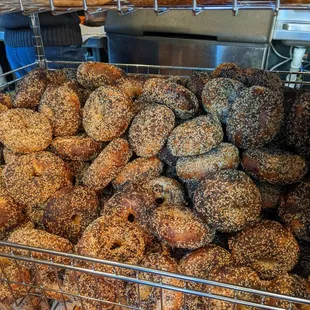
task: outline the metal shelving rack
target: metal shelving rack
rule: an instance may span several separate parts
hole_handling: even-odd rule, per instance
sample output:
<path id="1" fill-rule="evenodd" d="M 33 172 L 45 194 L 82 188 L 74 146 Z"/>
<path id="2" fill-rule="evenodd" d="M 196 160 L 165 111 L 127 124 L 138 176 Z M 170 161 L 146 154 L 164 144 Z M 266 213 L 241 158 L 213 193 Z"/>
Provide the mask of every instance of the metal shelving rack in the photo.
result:
<path id="1" fill-rule="evenodd" d="M 197 296 L 207 299 L 214 299 L 228 302 L 234 305 L 231 309 L 236 309 L 236 305 L 248 306 L 254 309 L 294 309 L 294 305 L 298 304 L 310 307 L 310 300 L 277 294 L 254 289 L 196 278 L 184 275 L 135 266 L 93 258 L 41 249 L 0 241 L 0 258 L 5 258 L 11 260 L 19 270 L 21 265 L 26 262 L 31 265 L 35 272 L 41 266 L 46 266 L 54 271 L 59 284 L 56 288 L 46 287 L 39 277 L 35 277 L 30 283 L 21 278 L 20 282 L 12 281 L 5 273 L 5 269 L 0 259 L 0 281 L 9 287 L 13 299 L 17 308 L 24 300 L 14 297 L 12 285 L 24 287 L 26 298 L 37 297 L 48 309 L 57 310 L 58 305 L 62 304 L 62 309 L 87 310 L 83 302 L 90 301 L 97 302 L 97 309 L 105 309 L 108 304 L 115 309 L 147 309 L 142 307 L 140 293 L 134 304 L 127 303 L 118 291 L 117 299 L 113 301 L 104 300 L 99 297 L 89 296 L 79 291 L 75 294 L 66 291 L 61 284 L 60 279 L 65 270 L 74 272 L 77 280 L 77 274 L 88 274 L 96 278 L 101 277 L 117 280 L 121 283 L 134 283 L 139 293 L 142 285 L 151 287 L 160 291 L 161 305 L 163 305 L 163 293 L 169 290 L 183 293 L 183 310 L 195 310 L 186 308 L 186 301 L 189 296 Z M 43 6 L 30 4 L 23 0 L 19 0 L 16 4 L 5 0 L 0 3 L 0 13 L 21 12 L 29 15 L 33 32 L 37 57 L 37 61 L 22 68 L 3 74 L 3 77 L 23 69 L 48 68 L 51 63 L 45 57 L 38 16 L 38 12 L 50 11 L 55 15 L 82 9 L 92 14 L 112 9 L 117 11 L 121 14 L 129 14 L 141 9 L 147 9 L 154 10 L 156 14 L 166 13 L 170 10 L 192 10 L 195 16 L 205 10 L 232 10 L 233 15 L 237 15 L 238 10 L 257 9 L 264 9 L 273 10 L 276 14 L 279 9 L 292 8 L 292 5 L 281 5 L 280 1 L 264 3 L 260 2 L 248 2 L 234 0 L 232 4 L 219 6 L 213 5 L 201 7 L 193 0 L 192 6 L 176 7 L 158 7 L 158 0 L 154 0 L 154 7 L 136 7 L 119 1 L 99 7 L 89 7 L 86 0 L 83 0 L 83 7 L 62 8 L 53 6 L 53 0 L 49 0 L 49 6 Z M 116 64 L 128 73 L 189 76 L 193 70 L 213 70 L 206 68 L 196 68 L 126 64 Z M 303 86 L 310 86 L 310 73 L 298 72 L 300 80 L 293 83 Z M 220 287 L 230 290 L 230 295 L 216 295 L 211 293 L 211 287 Z M 62 298 L 51 306 L 47 293 L 49 292 L 59 293 Z M 182 286 L 167 285 L 167 279 L 177 279 L 182 281 Z M 75 297 L 76 303 L 70 309 L 67 303 L 68 296 Z M 201 290 L 191 290 L 193 284 L 201 284 L 209 289 Z M 295 5 L 294 8 L 299 10 L 310 9 L 310 5 Z M 12 87 L 20 79 L 15 79 L 3 86 L 8 88 Z M 259 296 L 259 300 L 244 297 L 243 293 Z M 279 71 L 278 73 L 283 79 L 285 84 L 285 78 L 290 72 Z M 113 272 L 102 272 L 102 266 L 112 267 Z M 73 62 L 57 62 L 70 67 L 79 63 Z M 153 280 L 145 280 L 145 275 L 154 275 Z M 266 304 L 271 297 L 273 301 L 273 306 Z M 131 271 L 126 273 L 120 273 L 119 270 Z M 36 310 L 35 306 L 31 304 L 31 309 Z M 41 258 L 37 258 L 39 253 Z M 76 284 L 79 287 L 78 280 Z"/>

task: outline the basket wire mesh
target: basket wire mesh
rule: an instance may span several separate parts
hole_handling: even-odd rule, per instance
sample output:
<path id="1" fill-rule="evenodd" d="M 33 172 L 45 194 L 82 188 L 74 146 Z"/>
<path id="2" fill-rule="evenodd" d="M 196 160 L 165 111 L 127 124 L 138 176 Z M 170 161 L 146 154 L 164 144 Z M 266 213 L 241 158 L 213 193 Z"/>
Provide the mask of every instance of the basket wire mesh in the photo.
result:
<path id="1" fill-rule="evenodd" d="M 146 287 L 159 290 L 160 303 L 158 309 L 165 309 L 165 295 L 169 291 L 182 293 L 183 303 L 182 309 L 186 309 L 186 300 L 191 296 L 198 296 L 208 300 L 220 300 L 228 303 L 263 309 L 293 309 L 293 305 L 310 305 L 310 300 L 277 294 L 239 286 L 201 279 L 189 276 L 104 260 L 67 253 L 63 253 L 4 242 L 0 242 L 1 272 L 1 282 L 6 284 L 12 295 L 7 297 L 14 302 L 16 308 L 26 301 L 30 301 L 31 309 L 36 309 L 34 303 L 43 302 L 48 309 L 70 309 L 111 309 L 148 309 L 143 306 L 140 290 Z M 105 279 L 115 287 L 116 298 L 112 300 L 103 299 L 99 292 L 99 279 Z M 122 287 L 128 283 L 135 286 L 138 293 L 135 300 L 130 302 L 125 299 Z M 13 279 L 6 273 L 3 258 L 10 260 L 16 267 L 19 272 L 19 280 Z M 76 292 L 68 291 L 62 283 L 64 271 L 73 274 L 74 281 L 73 285 L 77 287 Z M 90 281 L 95 281 L 95 288 L 91 294 L 87 293 L 80 286 L 81 275 L 87 275 Z M 40 276 L 42 272 L 54 272 L 56 280 L 53 288 Z M 230 290 L 229 294 L 218 295 L 210 292 L 211 288 L 216 286 Z M 33 278 L 25 280 L 22 269 L 25 265 L 32 270 Z M 13 285 L 24 289 L 24 298 L 19 298 L 14 295 Z M 210 289 L 200 290 L 190 289 L 188 286 L 199 283 Z M 170 279 L 179 279 L 180 286 L 172 285 Z M 273 306 L 266 304 L 266 300 L 273 298 Z M 247 296 L 258 296 L 261 302 L 257 302 L 257 298 Z M 56 294 L 58 301 L 51 301 Z M 241 293 L 248 294 L 245 299 Z M 68 301 L 74 299 L 74 304 Z"/>

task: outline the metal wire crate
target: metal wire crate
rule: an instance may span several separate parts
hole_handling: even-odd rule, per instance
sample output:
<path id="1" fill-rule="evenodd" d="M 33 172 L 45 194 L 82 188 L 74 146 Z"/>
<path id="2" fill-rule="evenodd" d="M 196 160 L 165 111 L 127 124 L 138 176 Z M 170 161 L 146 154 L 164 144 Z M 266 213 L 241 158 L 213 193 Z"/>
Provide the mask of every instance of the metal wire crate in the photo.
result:
<path id="1" fill-rule="evenodd" d="M 1 281 L 7 285 L 12 295 L 7 297 L 13 301 L 17 309 L 26 300 L 32 308 L 37 309 L 33 303 L 44 303 L 46 308 L 55 310 L 60 306 L 67 310 L 72 309 L 149 309 L 143 304 L 144 298 L 141 292 L 147 288 L 157 291 L 160 302 L 156 309 L 165 309 L 165 299 L 169 293 L 172 297 L 177 295 L 182 298 L 182 304 L 180 309 L 187 309 L 187 299 L 196 296 L 209 300 L 218 300 L 228 303 L 254 307 L 258 309 L 292 309 L 296 305 L 310 305 L 310 300 L 276 294 L 249 288 L 200 279 L 184 275 L 135 266 L 71 254 L 41 249 L 20 245 L 0 242 L 1 249 L 0 253 Z M 4 258 L 9 259 L 19 272 L 25 265 L 31 269 L 33 278 L 25 280 L 20 271 L 20 280 L 12 279 L 6 273 Z M 115 295 L 113 299 L 104 299 L 100 294 L 103 280 L 115 289 Z M 137 293 L 135 300 L 125 299 L 124 288 L 127 284 L 134 287 Z M 63 280 L 64 272 L 71 275 L 74 280 L 73 285 L 77 289 L 68 291 Z M 87 293 L 79 280 L 85 275 L 94 288 L 93 293 Z M 50 286 L 41 276 L 43 270 L 54 275 L 56 285 Z M 13 287 L 22 289 L 25 296 L 21 298 L 15 297 Z M 214 287 L 225 288 L 225 295 L 211 293 Z M 197 290 L 191 289 L 195 283 L 203 285 L 204 290 Z M 280 306 L 271 306 L 267 304 L 271 299 Z M 57 293 L 58 301 L 52 301 L 50 297 Z M 75 299 L 72 304 L 68 299 Z"/>
<path id="2" fill-rule="evenodd" d="M 293 305 L 300 304 L 310 307 L 310 300 L 286 296 L 244 287 L 200 279 L 188 276 L 98 259 L 71 254 L 63 253 L 4 242 L 0 240 L 0 282 L 9 288 L 7 299 L 16 304 L 14 309 L 29 309 L 36 310 L 39 303 L 43 309 L 62 310 L 88 310 L 89 303 L 94 303 L 96 309 L 148 309 L 143 304 L 140 290 L 147 287 L 151 290 L 155 290 L 160 298 L 160 303 L 157 309 L 165 309 L 164 302 L 166 294 L 182 294 L 182 310 L 194 310 L 186 307 L 188 299 L 196 296 L 209 300 L 220 300 L 224 302 L 252 307 L 256 309 L 294 309 Z M 212 71 L 212 68 L 176 67 L 172 66 L 156 66 L 132 64 L 115 64 L 129 74 L 144 74 L 189 76 L 195 70 L 201 70 Z M 304 72 L 292 73 L 284 71 L 278 71 L 285 85 L 289 76 L 298 74 L 298 81 L 290 82 L 301 87 L 310 87 L 310 72 Z M 21 273 L 17 281 L 6 274 L 5 259 L 9 260 L 20 274 L 24 264 L 31 268 L 31 278 L 26 280 Z M 102 298 L 97 294 L 101 281 L 108 281 L 114 285 L 116 297 L 112 300 Z M 79 287 L 80 279 L 84 274 L 94 286 L 93 294 L 89 295 Z M 135 286 L 137 295 L 135 300 L 126 300 L 124 290 L 124 285 L 130 283 Z M 64 273 L 71 273 L 74 279 L 73 284 L 77 289 L 73 292 L 68 290 L 63 286 Z M 79 62 L 54 62 L 46 61 L 47 68 L 60 66 L 76 67 Z M 4 74 L 6 77 L 22 70 L 30 70 L 40 66 L 37 62 Z M 53 280 L 53 286 L 43 278 L 40 269 L 49 269 L 49 278 Z M 225 295 L 211 293 L 213 287 L 219 287 L 226 290 Z M 12 88 L 19 79 L 14 79 L 3 86 L 3 88 Z M 24 296 L 16 296 L 14 288 L 22 289 Z M 205 289 L 196 291 L 194 283 L 202 285 Z M 277 306 L 267 305 L 271 297 Z M 75 299 L 75 303 L 69 302 L 70 297 Z"/>

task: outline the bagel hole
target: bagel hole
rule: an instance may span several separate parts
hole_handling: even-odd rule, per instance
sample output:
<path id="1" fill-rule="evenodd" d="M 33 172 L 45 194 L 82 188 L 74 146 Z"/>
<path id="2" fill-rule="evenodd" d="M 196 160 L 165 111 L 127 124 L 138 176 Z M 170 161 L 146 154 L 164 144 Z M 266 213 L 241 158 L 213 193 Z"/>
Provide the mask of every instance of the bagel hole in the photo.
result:
<path id="1" fill-rule="evenodd" d="M 81 221 L 81 215 L 75 214 L 71 217 L 71 221 L 75 224 L 79 224 Z"/>
<path id="2" fill-rule="evenodd" d="M 116 241 L 111 245 L 110 250 L 114 250 L 120 248 L 121 246 L 121 242 L 120 241 Z"/>
<path id="3" fill-rule="evenodd" d="M 160 198 L 155 199 L 156 204 L 159 205 L 163 204 L 164 203 L 164 199 L 160 197 Z"/>
<path id="4" fill-rule="evenodd" d="M 129 214 L 127 219 L 128 219 L 129 222 L 134 222 L 135 220 L 135 216 L 133 214 Z"/>

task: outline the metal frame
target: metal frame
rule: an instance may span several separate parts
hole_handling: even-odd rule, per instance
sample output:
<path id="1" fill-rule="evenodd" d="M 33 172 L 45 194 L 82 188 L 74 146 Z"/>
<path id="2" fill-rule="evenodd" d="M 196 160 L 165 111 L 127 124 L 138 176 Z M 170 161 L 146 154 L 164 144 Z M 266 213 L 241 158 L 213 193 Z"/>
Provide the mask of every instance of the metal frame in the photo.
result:
<path id="1" fill-rule="evenodd" d="M 12 260 L 19 270 L 22 263 L 26 262 L 31 265 L 32 270 L 37 271 L 39 266 L 48 266 L 54 271 L 58 282 L 58 289 L 53 289 L 46 287 L 39 277 L 34 278 L 34 283 L 17 282 L 10 279 L 5 274 L 4 265 L 0 263 L 2 274 L 0 281 L 4 281 L 10 288 L 13 284 L 25 287 L 27 290 L 26 296 L 30 297 L 35 296 L 40 297 L 45 303 L 48 299 L 47 292 L 57 292 L 61 294 L 62 300 L 66 307 L 66 297 L 73 297 L 80 301 L 83 310 L 84 308 L 82 301 L 94 301 L 115 306 L 119 306 L 128 309 L 142 309 L 140 295 L 136 304 L 132 305 L 125 302 L 120 299 L 113 302 L 102 299 L 98 296 L 87 296 L 81 293 L 78 288 L 78 293 L 67 292 L 62 286 L 59 279 L 59 273 L 61 270 L 72 271 L 76 280 L 76 284 L 78 287 L 77 274 L 88 274 L 94 276 L 95 278 L 102 277 L 128 283 L 133 283 L 137 285 L 137 291 L 140 292 L 140 285 L 157 288 L 160 290 L 170 290 L 183 293 L 183 309 L 185 309 L 187 296 L 196 296 L 224 301 L 231 303 L 271 310 L 290 309 L 295 304 L 310 305 L 310 300 L 277 294 L 269 292 L 239 286 L 201 279 L 185 275 L 136 266 L 110 261 L 87 257 L 74 254 L 64 253 L 4 242 L 0 242 L 0 256 Z M 210 289 L 215 286 L 232 290 L 234 297 L 211 294 Z M 261 303 L 240 299 L 237 295 L 238 292 L 253 294 L 260 297 Z M 271 298 L 277 301 L 286 301 L 288 304 L 288 308 L 265 305 L 266 298 Z M 200 284 L 205 285 L 208 289 L 201 291 L 188 288 L 189 284 Z M 184 287 L 166 284 L 168 279 L 180 279 Z M 158 280 L 147 281 L 142 278 L 146 274 L 158 276 Z M 113 272 L 102 272 L 102 266 L 108 266 L 113 269 Z M 120 298 L 119 285 L 116 285 L 118 291 L 116 295 Z M 163 294 L 160 294 L 161 304 L 163 303 Z M 12 297 L 17 305 L 21 302 Z M 42 258 L 40 259 L 34 258 L 39 254 Z M 79 267 L 85 263 L 88 267 Z M 126 271 L 126 275 L 120 271 Z"/>
<path id="2" fill-rule="evenodd" d="M 265 9 L 272 10 L 276 13 L 281 9 L 308 10 L 310 9 L 310 4 L 281 4 L 280 0 L 269 0 L 271 2 L 238 0 L 232 0 L 233 3 L 221 5 L 205 5 L 201 6 L 197 4 L 197 0 L 192 0 L 192 5 L 184 6 L 158 6 L 158 0 L 154 0 L 154 6 L 134 6 L 120 0 L 115 0 L 110 3 L 100 6 L 89 6 L 87 0 L 83 0 L 83 6 L 75 7 L 55 7 L 53 0 L 49 0 L 49 5 L 37 4 L 32 0 L 15 0 L 11 1 L 7 0 L 3 0 L 0 4 L 0 13 L 21 12 L 25 14 L 37 13 L 45 11 L 50 11 L 54 14 L 62 14 L 73 11 L 84 10 L 91 14 L 94 14 L 109 10 L 117 10 L 121 15 L 132 13 L 141 9 L 147 9 L 154 10 L 155 13 L 159 15 L 174 10 L 191 10 L 195 16 L 206 10 L 231 10 L 234 15 L 237 15 L 239 10 L 252 10 Z"/>

